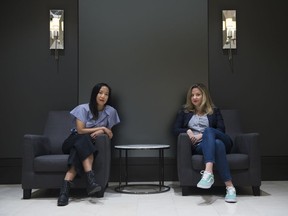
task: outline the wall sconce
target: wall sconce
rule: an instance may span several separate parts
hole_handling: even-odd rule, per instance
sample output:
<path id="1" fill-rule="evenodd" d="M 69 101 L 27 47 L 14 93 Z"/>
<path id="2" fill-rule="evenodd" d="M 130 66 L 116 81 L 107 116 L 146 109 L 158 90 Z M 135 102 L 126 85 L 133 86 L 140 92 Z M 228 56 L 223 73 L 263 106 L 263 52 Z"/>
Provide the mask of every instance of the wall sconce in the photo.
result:
<path id="1" fill-rule="evenodd" d="M 236 10 L 222 10 L 222 25 L 223 45 L 223 49 L 228 49 L 228 58 L 230 62 L 232 59 L 232 49 L 236 49 L 237 48 L 236 43 L 236 29 L 237 31 L 236 24 Z"/>
<path id="2" fill-rule="evenodd" d="M 64 10 L 60 10 L 55 9 L 51 10 L 50 11 L 50 50 L 55 50 L 54 55 L 55 53 L 55 59 L 57 60 L 59 59 L 58 50 L 60 49 L 64 49 Z"/>

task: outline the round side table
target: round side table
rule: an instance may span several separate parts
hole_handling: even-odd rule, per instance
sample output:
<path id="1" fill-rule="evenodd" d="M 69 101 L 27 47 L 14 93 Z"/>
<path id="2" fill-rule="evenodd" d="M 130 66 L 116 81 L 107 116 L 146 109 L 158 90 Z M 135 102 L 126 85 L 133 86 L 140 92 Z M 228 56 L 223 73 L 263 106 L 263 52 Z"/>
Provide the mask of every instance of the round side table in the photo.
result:
<path id="1" fill-rule="evenodd" d="M 115 191 L 123 193 L 136 194 L 143 194 L 160 193 L 165 192 L 170 190 L 169 186 L 164 185 L 164 150 L 170 148 L 170 145 L 162 144 L 130 144 L 128 145 L 117 145 L 116 144 L 115 149 L 119 150 L 119 186 L 115 187 Z M 159 152 L 159 183 L 157 184 L 146 184 L 142 183 L 140 184 L 136 184 L 128 183 L 128 151 L 130 151 L 131 150 L 158 150 Z M 125 184 L 122 184 L 122 151 L 126 152 L 125 153 Z"/>

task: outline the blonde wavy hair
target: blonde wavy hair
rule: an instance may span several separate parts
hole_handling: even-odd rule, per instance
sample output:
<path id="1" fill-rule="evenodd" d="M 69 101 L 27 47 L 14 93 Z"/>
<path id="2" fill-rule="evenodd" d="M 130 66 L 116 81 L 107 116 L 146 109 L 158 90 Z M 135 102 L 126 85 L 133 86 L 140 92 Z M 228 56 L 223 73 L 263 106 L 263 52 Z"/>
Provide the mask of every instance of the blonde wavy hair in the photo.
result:
<path id="1" fill-rule="evenodd" d="M 187 93 L 186 102 L 184 106 L 185 111 L 188 112 L 192 112 L 196 113 L 196 108 L 192 103 L 191 98 L 192 94 L 192 90 L 195 88 L 198 88 L 201 92 L 203 96 L 202 97 L 202 102 L 200 106 L 200 111 L 206 114 L 213 114 L 213 109 L 215 106 L 212 100 L 209 92 L 207 87 L 203 84 L 202 83 L 199 83 L 192 85 L 189 89 Z"/>

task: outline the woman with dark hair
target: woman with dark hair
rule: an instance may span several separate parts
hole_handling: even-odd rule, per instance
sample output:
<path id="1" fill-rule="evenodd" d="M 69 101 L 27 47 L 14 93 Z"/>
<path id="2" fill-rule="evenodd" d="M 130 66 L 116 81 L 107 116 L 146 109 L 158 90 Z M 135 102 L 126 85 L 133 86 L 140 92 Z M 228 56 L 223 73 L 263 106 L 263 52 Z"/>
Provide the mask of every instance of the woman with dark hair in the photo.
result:
<path id="1" fill-rule="evenodd" d="M 226 186 L 226 192 L 225 201 L 227 202 L 236 203 L 236 191 L 233 185 L 231 176 L 226 156 L 226 154 L 230 152 L 233 144 L 231 139 L 225 132 L 225 127 L 222 115 L 219 108 L 215 107 L 213 103 L 207 87 L 203 84 L 199 83 L 190 87 L 187 93 L 186 103 L 180 111 L 177 116 L 174 128 L 174 132 L 177 136 L 181 133 L 187 133 L 191 141 L 191 146 L 193 154 L 200 154 L 204 156 L 205 170 L 201 171 L 202 177 L 196 186 L 199 188 L 208 189 L 214 184 L 214 176 L 213 174 L 214 164 L 217 168 L 218 172 Z"/>
<path id="2" fill-rule="evenodd" d="M 96 137 L 101 134 L 106 134 L 111 140 L 113 136 L 112 127 L 120 122 L 116 109 L 109 105 L 111 94 L 111 88 L 105 83 L 100 83 L 95 85 L 92 90 L 89 103 L 79 105 L 70 112 L 75 120 L 75 128 L 72 128 L 72 134 L 63 142 L 62 150 L 65 154 L 69 154 L 68 163 L 68 170 L 65 176 L 58 200 L 58 206 L 64 206 L 68 204 L 70 187 L 73 180 L 77 175 L 81 176 L 85 173 L 87 177 L 87 192 L 89 196 L 101 190 L 101 186 L 96 183 L 95 177 L 92 168 L 93 161 L 96 154 L 96 149 L 94 145 Z"/>

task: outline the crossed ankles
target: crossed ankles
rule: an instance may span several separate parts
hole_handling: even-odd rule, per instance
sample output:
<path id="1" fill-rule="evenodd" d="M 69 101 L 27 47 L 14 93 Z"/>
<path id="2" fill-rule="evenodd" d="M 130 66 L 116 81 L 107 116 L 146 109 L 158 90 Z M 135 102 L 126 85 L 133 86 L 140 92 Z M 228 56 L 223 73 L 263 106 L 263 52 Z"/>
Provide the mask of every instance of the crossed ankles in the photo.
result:
<path id="1" fill-rule="evenodd" d="M 58 206 L 64 206 L 68 205 L 69 201 L 69 194 L 72 182 L 67 180 L 64 180 L 61 188 L 59 197 L 57 203 Z M 87 186 L 87 193 L 88 195 L 92 195 L 102 190 L 102 187 L 98 184 L 96 182 L 95 175 L 93 171 L 92 170 L 88 172 L 86 172 Z"/>
<path id="2" fill-rule="evenodd" d="M 211 188 L 214 182 L 214 175 L 212 173 L 205 171 L 201 171 L 202 177 L 200 181 L 198 182 L 197 186 L 198 188 L 207 189 Z M 225 201 L 228 203 L 235 203 L 237 202 L 236 195 L 236 189 L 232 186 L 227 186 L 226 189 Z"/>

